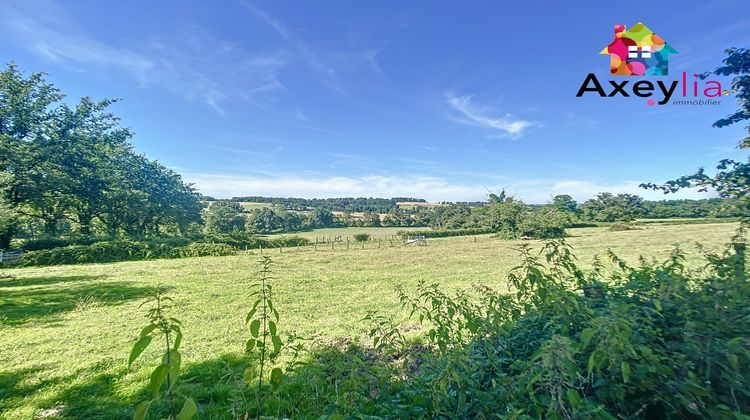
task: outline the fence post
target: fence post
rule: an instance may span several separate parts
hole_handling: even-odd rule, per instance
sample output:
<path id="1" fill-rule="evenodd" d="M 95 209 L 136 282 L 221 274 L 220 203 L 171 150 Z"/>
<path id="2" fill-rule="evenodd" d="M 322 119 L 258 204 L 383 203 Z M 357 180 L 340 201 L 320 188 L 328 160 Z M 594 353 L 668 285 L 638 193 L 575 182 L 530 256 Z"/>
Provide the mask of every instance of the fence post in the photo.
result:
<path id="1" fill-rule="evenodd" d="M 348 252 L 349 249 L 349 239 L 347 235 L 347 240 L 346 242 L 347 246 L 346 248 Z"/>
<path id="2" fill-rule="evenodd" d="M 259 244 L 260 255 L 263 255 L 263 251 L 262 244 Z"/>
<path id="3" fill-rule="evenodd" d="M 335 246 L 334 242 L 331 241 L 331 250 L 334 251 L 334 244 Z"/>

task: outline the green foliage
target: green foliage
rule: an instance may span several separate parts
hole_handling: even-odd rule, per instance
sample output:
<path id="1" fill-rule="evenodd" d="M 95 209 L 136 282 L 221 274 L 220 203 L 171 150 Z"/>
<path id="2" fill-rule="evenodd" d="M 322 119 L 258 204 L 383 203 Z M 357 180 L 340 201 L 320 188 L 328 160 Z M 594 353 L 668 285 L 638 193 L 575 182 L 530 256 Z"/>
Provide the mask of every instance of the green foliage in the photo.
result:
<path id="1" fill-rule="evenodd" d="M 684 176 L 661 185 L 650 183 L 646 183 L 639 185 L 644 188 L 663 191 L 665 193 L 673 193 L 684 188 L 696 188 L 700 191 L 714 190 L 723 198 L 730 198 L 738 211 L 745 217 L 750 213 L 750 161 L 745 163 L 723 158 L 718 164 L 716 173 L 712 176 L 707 175 L 703 167 L 693 174 Z M 750 50 L 743 48 L 731 48 L 726 51 L 727 57 L 723 60 L 724 66 L 717 68 L 713 73 L 723 76 L 733 76 L 731 93 L 736 94 L 740 109 L 734 113 L 715 122 L 714 127 L 723 127 L 747 120 L 750 116 Z M 739 142 L 738 148 L 750 148 L 750 135 Z"/>
<path id="2" fill-rule="evenodd" d="M 237 249 L 227 244 L 215 243 L 195 242 L 184 246 L 178 247 L 171 251 L 171 256 L 178 258 L 213 256 L 224 256 L 236 254 Z"/>
<path id="3" fill-rule="evenodd" d="M 631 221 L 646 214 L 646 210 L 644 206 L 644 201 L 641 197 L 630 194 L 620 194 L 614 195 L 610 193 L 599 193 L 596 198 L 586 201 L 582 207 L 582 211 L 585 218 L 589 220 L 604 222 L 610 222 L 621 221 L 626 222 Z"/>
<path id="4" fill-rule="evenodd" d="M 309 239 L 298 236 L 276 236 L 266 237 L 255 235 L 213 235 L 204 239 L 207 241 L 226 244 L 234 247 L 238 249 L 242 249 L 246 248 L 250 249 L 291 247 L 311 245 Z"/>
<path id="5" fill-rule="evenodd" d="M 171 420 L 190 420 L 197 412 L 197 406 L 191 398 L 185 398 L 182 408 L 178 413 L 176 405 L 176 386 L 179 377 L 182 357 L 179 350 L 182 339 L 181 321 L 167 315 L 172 299 L 166 295 L 166 290 L 159 288 L 151 299 L 140 306 L 153 302 L 154 306 L 148 310 L 147 316 L 149 323 L 142 330 L 130 353 L 127 364 L 131 366 L 155 339 L 163 339 L 164 346 L 160 364 L 152 372 L 149 383 L 150 399 L 142 402 L 137 406 L 133 418 L 135 420 L 141 420 L 145 419 L 150 409 L 159 406 L 163 397 L 164 391 L 166 391 L 167 418 Z"/>
<path id="6" fill-rule="evenodd" d="M 57 236 L 63 229 L 72 229 L 83 235 L 98 233 L 112 236 L 123 234 L 130 236 L 158 235 L 166 231 L 177 234 L 184 234 L 200 221 L 200 203 L 193 187 L 182 182 L 180 176 L 164 166 L 135 153 L 130 142 L 133 134 L 121 126 L 118 118 L 108 111 L 116 100 L 104 99 L 97 102 L 85 96 L 76 103 L 62 101 L 64 95 L 46 80 L 41 72 L 25 76 L 13 63 L 0 72 L 0 175 L 0 230 L 0 248 L 7 244 L 9 207 L 29 221 L 22 226 L 38 226 L 47 236 Z"/>
<path id="7" fill-rule="evenodd" d="M 271 273 L 272 261 L 270 257 L 266 256 L 261 260 L 261 269 L 258 282 L 255 286 L 257 290 L 253 291 L 250 296 L 254 301 L 249 312 L 246 314 L 245 321 L 251 336 L 246 343 L 246 352 L 255 354 L 258 362 L 257 385 L 257 418 L 260 419 L 263 403 L 263 389 L 264 371 L 275 362 L 283 347 L 283 342 L 278 333 L 277 325 L 280 319 L 278 310 L 274 308 L 272 296 Z M 284 375 L 279 367 L 272 367 L 269 377 L 272 392 L 276 393 Z M 250 382 L 255 374 L 253 368 L 248 368 L 244 376 L 246 382 Z"/>
<path id="8" fill-rule="evenodd" d="M 713 73 L 722 76 L 734 76 L 729 93 L 733 93 L 737 99 L 740 109 L 730 115 L 715 122 L 714 126 L 719 128 L 727 126 L 750 119 L 750 49 L 744 48 L 731 48 L 726 50 L 727 56 L 723 61 L 724 65 L 714 70 Z M 741 141 L 739 146 L 742 148 L 750 147 L 750 135 Z M 746 127 L 750 133 L 750 124 Z"/>
<path id="9" fill-rule="evenodd" d="M 435 238 L 459 236 L 482 235 L 480 234 L 494 233 L 496 230 L 489 228 L 475 228 L 471 229 L 453 229 L 431 230 L 421 230 L 399 231 L 396 233 L 400 236 L 405 238 L 411 236 L 423 236 L 426 238 Z"/>
<path id="10" fill-rule="evenodd" d="M 206 211 L 205 216 L 205 225 L 204 230 L 207 235 L 226 234 L 240 233 L 245 231 L 246 220 L 242 214 L 243 210 L 239 203 L 230 201 L 216 201 L 211 204 Z"/>
<path id="11" fill-rule="evenodd" d="M 570 213 L 574 215 L 580 215 L 580 210 L 578 204 L 571 196 L 566 194 L 554 196 L 552 204 L 557 210 Z"/>
<path id="12" fill-rule="evenodd" d="M 171 239 L 149 240 L 140 241 L 130 240 L 117 240 L 97 242 L 84 245 L 71 245 L 62 247 L 25 252 L 20 264 L 22 266 L 44 266 L 69 264 L 102 263 L 167 258 L 232 255 L 236 252 L 236 248 L 226 244 L 216 243 L 203 243 L 199 242 L 191 243 L 186 239 L 178 238 Z"/>
<path id="13" fill-rule="evenodd" d="M 410 406 L 422 407 L 433 417 L 483 418 L 500 413 L 509 417 L 587 418 L 648 417 L 728 418 L 750 413 L 750 354 L 747 350 L 750 325 L 742 320 L 750 316 L 750 310 L 744 303 L 750 296 L 744 263 L 744 242 L 721 255 L 707 254 L 711 266 L 703 273 L 685 271 L 683 253 L 677 248 L 666 262 L 630 267 L 614 255 L 609 254 L 618 269 L 605 280 L 603 266 L 584 274 L 565 242 L 550 242 L 537 257 L 526 244 L 520 248 L 523 262 L 509 277 L 512 293 L 504 295 L 482 286 L 453 296 L 441 292 L 436 284 L 419 283 L 414 297 L 400 290 L 402 305 L 427 326 L 428 350 L 417 349 L 411 358 L 422 361 L 388 400 L 380 400 L 382 413 Z M 386 327 L 380 337 L 385 341 L 394 334 Z"/>
<path id="14" fill-rule="evenodd" d="M 366 242 L 370 240 L 371 239 L 371 235 L 366 233 L 356 233 L 358 234 L 354 234 L 353 237 L 356 242 Z"/>
<path id="15" fill-rule="evenodd" d="M 621 223 L 615 223 L 610 226 L 608 230 L 613 232 L 620 231 L 640 230 L 641 228 L 632 225 Z"/>

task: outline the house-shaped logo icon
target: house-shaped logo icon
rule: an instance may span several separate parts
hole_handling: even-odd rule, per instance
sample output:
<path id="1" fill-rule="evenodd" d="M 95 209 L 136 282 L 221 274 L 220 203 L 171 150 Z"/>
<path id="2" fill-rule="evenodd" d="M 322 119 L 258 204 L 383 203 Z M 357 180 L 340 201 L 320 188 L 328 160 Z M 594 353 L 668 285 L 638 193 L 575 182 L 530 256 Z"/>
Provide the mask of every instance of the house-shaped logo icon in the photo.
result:
<path id="1" fill-rule="evenodd" d="M 621 76 L 660 76 L 668 74 L 669 55 L 679 53 L 642 23 L 639 22 L 627 31 L 625 25 L 615 25 L 614 40 L 604 49 L 599 54 L 609 54 L 611 74 Z"/>

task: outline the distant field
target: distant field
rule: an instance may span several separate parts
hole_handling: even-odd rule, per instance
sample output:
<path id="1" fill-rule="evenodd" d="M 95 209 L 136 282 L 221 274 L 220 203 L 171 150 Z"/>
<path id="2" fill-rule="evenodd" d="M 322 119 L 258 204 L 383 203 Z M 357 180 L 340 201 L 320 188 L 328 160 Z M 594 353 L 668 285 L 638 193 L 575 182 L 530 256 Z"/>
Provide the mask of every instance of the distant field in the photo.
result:
<path id="1" fill-rule="evenodd" d="M 185 336 L 182 345 L 185 387 L 199 401 L 201 420 L 227 417 L 227 385 L 219 379 L 225 374 L 225 362 L 241 357 L 248 332 L 243 329 L 242 314 L 248 307 L 249 284 L 257 270 L 258 253 L 233 256 L 5 270 L 0 276 L 0 418 L 29 419 L 63 410 L 67 418 L 112 419 L 132 417 L 133 403 L 143 396 L 157 354 L 153 348 L 128 371 L 126 359 L 131 346 L 145 320 L 140 304 L 157 285 L 172 286 L 177 316 L 183 321 Z M 337 247 L 332 251 L 326 247 L 268 251 L 276 263 L 274 274 L 275 305 L 281 313 L 280 332 L 295 332 L 324 341 L 343 337 L 362 338 L 367 324 L 362 319 L 368 310 L 378 310 L 402 320 L 408 315 L 400 309 L 394 291 L 397 286 L 412 288 L 420 279 L 438 283 L 453 290 L 481 283 L 504 290 L 507 271 L 519 262 L 515 248 L 523 242 L 538 248 L 542 242 L 502 241 L 482 234 L 474 243 L 474 237 L 428 239 L 426 247 L 377 247 L 370 243 L 366 249 Z M 594 256 L 610 248 L 627 261 L 636 264 L 639 254 L 666 258 L 676 242 L 690 253 L 689 264 L 696 268 L 704 263 L 692 245 L 696 240 L 715 250 L 730 239 L 737 223 L 677 225 L 647 225 L 638 230 L 611 232 L 606 227 L 571 229 L 569 241 L 583 265 L 590 265 Z M 366 232 L 377 236 L 396 232 L 399 228 L 321 229 L 303 234 L 309 237 Z"/>
<path id="2" fill-rule="evenodd" d="M 419 207 L 436 207 L 443 206 L 443 204 L 436 203 L 418 202 L 399 202 L 395 204 L 400 208 L 403 209 L 413 209 Z"/>
<path id="3" fill-rule="evenodd" d="M 269 203 L 265 203 L 245 202 L 240 202 L 238 203 L 242 206 L 244 210 L 248 211 L 256 209 L 265 208 L 271 208 L 273 204 Z"/>

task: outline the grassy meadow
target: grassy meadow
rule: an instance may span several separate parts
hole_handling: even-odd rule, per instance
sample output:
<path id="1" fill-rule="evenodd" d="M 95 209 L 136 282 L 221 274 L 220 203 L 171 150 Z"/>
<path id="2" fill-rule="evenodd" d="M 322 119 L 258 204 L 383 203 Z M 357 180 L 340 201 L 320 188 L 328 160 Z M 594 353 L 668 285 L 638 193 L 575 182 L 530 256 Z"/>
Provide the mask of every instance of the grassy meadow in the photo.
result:
<path id="1" fill-rule="evenodd" d="M 127 355 L 145 320 L 141 303 L 157 285 L 173 287 L 174 313 L 183 323 L 183 383 L 190 395 L 200 402 L 200 418 L 223 418 L 228 415 L 226 397 L 229 384 L 221 379 L 229 366 L 239 365 L 248 333 L 243 326 L 243 316 L 248 308 L 248 287 L 258 269 L 259 254 L 250 252 L 228 257 L 212 257 L 4 270 L 0 275 L 0 419 L 51 418 L 128 418 L 146 391 L 148 376 L 156 363 L 157 349 L 152 347 L 128 370 Z M 447 289 L 461 289 L 479 282 L 503 289 L 507 272 L 519 262 L 515 249 L 522 241 L 504 241 L 484 236 L 429 239 L 427 247 L 382 246 L 370 241 L 365 248 L 305 248 L 268 251 L 274 260 L 274 300 L 281 315 L 279 330 L 283 334 L 295 332 L 324 344 L 344 337 L 363 341 L 366 324 L 362 319 L 368 310 L 378 310 L 404 321 L 407 314 L 400 310 L 394 291 L 397 286 L 412 287 L 420 280 L 440 283 Z M 727 242 L 738 225 L 734 223 L 674 225 L 647 225 L 638 230 L 613 232 L 604 227 L 569 229 L 569 241 L 584 266 L 610 248 L 625 260 L 635 263 L 641 254 L 664 257 L 679 243 L 689 254 L 689 266 L 698 267 L 703 263 L 692 243 L 699 242 L 716 251 Z M 369 233 L 376 237 L 391 235 L 402 228 L 347 228 L 318 230 L 302 233 L 308 238 Z M 541 243 L 531 240 L 530 244 L 537 248 Z M 202 384 L 217 381 L 209 387 Z"/>

